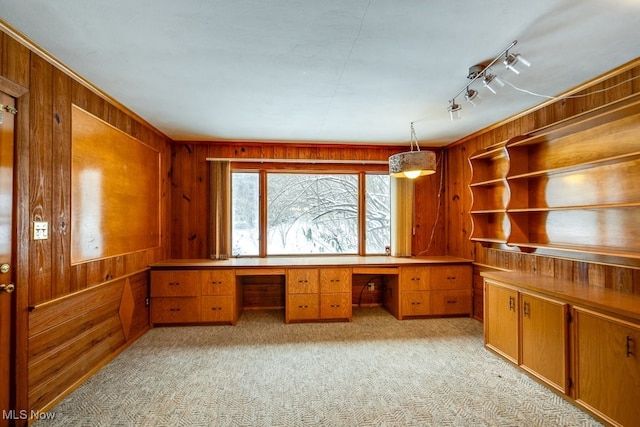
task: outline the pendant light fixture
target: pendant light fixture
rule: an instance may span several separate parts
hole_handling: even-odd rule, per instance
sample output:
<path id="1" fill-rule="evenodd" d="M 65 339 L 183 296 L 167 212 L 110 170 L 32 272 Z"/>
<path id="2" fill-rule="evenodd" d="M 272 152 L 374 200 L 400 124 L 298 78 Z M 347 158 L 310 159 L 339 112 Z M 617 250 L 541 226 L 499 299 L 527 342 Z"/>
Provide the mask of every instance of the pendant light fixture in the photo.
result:
<path id="1" fill-rule="evenodd" d="M 396 178 L 405 178 L 414 179 L 420 176 L 429 175 L 435 173 L 436 167 L 436 156 L 434 152 L 430 151 L 420 151 L 414 127 L 414 123 L 411 121 L 411 147 L 410 151 L 396 154 L 389 157 L 389 175 Z"/>

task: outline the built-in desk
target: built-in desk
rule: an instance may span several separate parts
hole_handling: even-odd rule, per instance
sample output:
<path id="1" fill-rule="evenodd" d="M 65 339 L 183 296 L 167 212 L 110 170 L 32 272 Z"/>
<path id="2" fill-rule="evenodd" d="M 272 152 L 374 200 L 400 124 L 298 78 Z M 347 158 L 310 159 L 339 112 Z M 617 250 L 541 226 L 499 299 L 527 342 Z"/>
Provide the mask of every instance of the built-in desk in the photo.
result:
<path id="1" fill-rule="evenodd" d="M 310 321 L 351 321 L 353 298 L 352 282 L 363 276 L 380 278 L 378 284 L 382 289 L 384 306 L 397 318 L 451 315 L 470 315 L 472 307 L 472 260 L 446 256 L 436 257 L 402 258 L 383 256 L 310 256 L 304 257 L 236 258 L 224 260 L 192 259 L 169 259 L 151 265 L 151 324 L 216 323 L 235 324 L 243 309 L 242 294 L 243 283 L 255 276 L 269 276 L 284 287 L 285 322 Z"/>

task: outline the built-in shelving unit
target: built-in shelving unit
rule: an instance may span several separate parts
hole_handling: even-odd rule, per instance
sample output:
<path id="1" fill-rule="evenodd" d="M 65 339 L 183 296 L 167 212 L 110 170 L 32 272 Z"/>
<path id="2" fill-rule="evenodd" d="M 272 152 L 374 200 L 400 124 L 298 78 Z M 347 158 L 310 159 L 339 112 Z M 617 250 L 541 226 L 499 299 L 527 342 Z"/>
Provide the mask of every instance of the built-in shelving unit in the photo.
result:
<path id="1" fill-rule="evenodd" d="M 518 247 L 525 251 L 543 249 L 640 258 L 640 180 L 640 96 L 635 96 L 626 100 L 525 136 L 520 136 L 473 154 L 470 158 L 472 177 L 470 187 L 473 197 L 471 214 L 474 226 L 471 239 L 487 244 L 500 243 Z"/>

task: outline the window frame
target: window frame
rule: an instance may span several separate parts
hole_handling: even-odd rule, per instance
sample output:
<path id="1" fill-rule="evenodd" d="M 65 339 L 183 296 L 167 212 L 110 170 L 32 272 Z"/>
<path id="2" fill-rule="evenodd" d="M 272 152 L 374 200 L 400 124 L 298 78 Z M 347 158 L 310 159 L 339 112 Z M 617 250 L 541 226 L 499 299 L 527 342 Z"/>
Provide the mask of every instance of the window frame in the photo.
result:
<path id="1" fill-rule="evenodd" d="M 347 164 L 333 165 L 315 164 L 296 165 L 288 163 L 253 164 L 249 163 L 231 163 L 231 176 L 235 173 L 258 173 L 259 225 L 259 240 L 258 245 L 259 249 L 257 257 L 261 258 L 272 257 L 290 257 L 294 256 L 317 257 L 340 256 L 382 256 L 386 253 L 366 253 L 366 175 L 388 175 L 388 165 L 372 164 L 351 165 Z M 276 173 L 297 174 L 330 174 L 341 175 L 348 174 L 357 176 L 358 194 L 357 200 L 358 212 L 358 245 L 356 254 L 302 254 L 298 255 L 292 254 L 288 255 L 272 254 L 267 254 L 267 239 L 265 238 L 267 231 L 267 175 Z M 231 256 L 250 258 L 257 255 L 233 255 Z"/>

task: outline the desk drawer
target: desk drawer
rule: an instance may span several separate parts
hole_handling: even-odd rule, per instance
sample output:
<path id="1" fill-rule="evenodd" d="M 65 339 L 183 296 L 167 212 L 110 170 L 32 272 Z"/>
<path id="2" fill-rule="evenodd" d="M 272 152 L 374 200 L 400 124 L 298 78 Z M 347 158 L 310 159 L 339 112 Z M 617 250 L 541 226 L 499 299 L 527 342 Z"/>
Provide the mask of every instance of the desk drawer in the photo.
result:
<path id="1" fill-rule="evenodd" d="M 352 302 L 350 293 L 335 293 L 331 294 L 320 294 L 320 317 L 323 319 L 351 319 L 351 308 Z"/>
<path id="2" fill-rule="evenodd" d="M 204 322 L 233 322 L 234 312 L 234 296 L 202 296 L 201 313 L 201 320 Z"/>
<path id="3" fill-rule="evenodd" d="M 234 270 L 202 270 L 201 295 L 233 295 L 235 287 L 236 279 Z"/>
<path id="4" fill-rule="evenodd" d="M 472 298 L 471 291 L 461 290 L 454 290 L 450 291 L 431 291 L 431 310 L 433 315 L 461 314 L 470 314 L 472 310 Z"/>
<path id="5" fill-rule="evenodd" d="M 199 299 L 196 297 L 187 297 L 183 298 L 151 298 L 151 323 L 191 323 L 200 321 L 200 312 Z"/>
<path id="6" fill-rule="evenodd" d="M 415 291 L 413 292 L 403 292 L 401 297 L 402 311 L 402 316 L 411 316 L 430 315 L 430 296 L 428 291 Z"/>
<path id="7" fill-rule="evenodd" d="M 463 290 L 471 289 L 472 285 L 472 270 L 470 266 L 451 265 L 453 266 L 436 266 L 431 268 L 430 273 L 430 289 L 435 290 L 460 289 Z"/>
<path id="8" fill-rule="evenodd" d="M 189 296 L 199 296 L 199 285 L 201 276 L 199 271 L 177 271 L 151 271 L 151 297 L 166 297 Z"/>
<path id="9" fill-rule="evenodd" d="M 319 298 L 318 294 L 295 294 L 287 296 L 287 320 L 307 320 L 318 319 L 319 315 Z"/>

